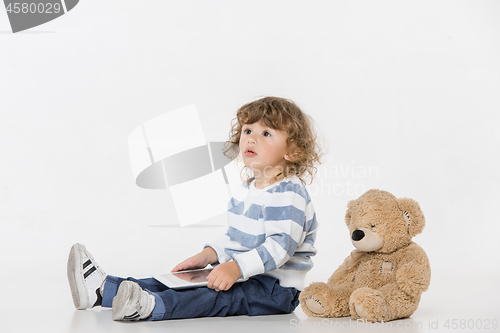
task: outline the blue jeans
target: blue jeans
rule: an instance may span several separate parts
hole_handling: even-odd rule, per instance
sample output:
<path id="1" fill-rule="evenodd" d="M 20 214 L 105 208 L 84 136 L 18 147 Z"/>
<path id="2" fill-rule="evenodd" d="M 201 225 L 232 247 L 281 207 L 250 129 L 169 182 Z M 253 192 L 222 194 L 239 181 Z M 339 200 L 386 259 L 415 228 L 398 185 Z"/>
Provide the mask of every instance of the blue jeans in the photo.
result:
<path id="1" fill-rule="evenodd" d="M 145 290 L 154 295 L 156 303 L 152 316 L 147 320 L 159 320 L 222 316 L 243 315 L 256 316 L 260 315 L 283 314 L 293 312 L 299 303 L 298 299 L 300 292 L 296 288 L 280 286 L 277 279 L 263 275 L 257 275 L 244 282 L 234 284 L 229 290 L 218 292 L 207 287 L 182 290 L 174 290 L 167 287 L 153 278 L 139 279 L 130 278 L 125 279 L 108 275 L 104 286 L 102 307 L 111 307 L 121 281 L 128 280 L 136 282 Z"/>

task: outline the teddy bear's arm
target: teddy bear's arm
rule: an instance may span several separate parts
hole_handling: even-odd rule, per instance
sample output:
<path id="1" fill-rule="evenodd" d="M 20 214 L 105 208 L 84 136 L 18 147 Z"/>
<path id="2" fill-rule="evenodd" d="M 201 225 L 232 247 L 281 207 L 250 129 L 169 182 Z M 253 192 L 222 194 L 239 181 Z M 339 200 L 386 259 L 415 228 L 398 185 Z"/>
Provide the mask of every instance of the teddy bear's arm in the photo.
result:
<path id="1" fill-rule="evenodd" d="M 357 259 L 355 256 L 355 261 L 353 261 L 353 255 L 351 255 L 345 259 L 344 263 L 337 268 L 331 276 L 328 281 L 328 285 L 333 286 L 337 286 L 342 285 L 348 283 L 353 283 L 356 271 L 355 267 L 359 266 L 358 265 L 358 261 L 359 257 Z"/>
<path id="2" fill-rule="evenodd" d="M 430 278 L 431 272 L 428 258 L 425 252 L 421 247 L 414 243 L 407 249 L 406 258 L 410 259 L 397 270 L 396 279 L 399 287 L 407 294 L 411 296 L 417 296 L 419 295 L 428 289 L 430 282 Z"/>

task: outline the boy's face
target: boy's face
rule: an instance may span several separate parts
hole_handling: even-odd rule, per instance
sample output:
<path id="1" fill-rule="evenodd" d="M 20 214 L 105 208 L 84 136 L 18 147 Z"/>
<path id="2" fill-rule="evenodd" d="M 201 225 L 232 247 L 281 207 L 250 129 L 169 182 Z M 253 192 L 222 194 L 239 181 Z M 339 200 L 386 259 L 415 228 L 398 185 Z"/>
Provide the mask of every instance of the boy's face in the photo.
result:
<path id="1" fill-rule="evenodd" d="M 288 135 L 286 132 L 270 128 L 266 126 L 260 121 L 252 124 L 245 124 L 242 129 L 239 146 L 242 156 L 244 164 L 253 171 L 264 173 L 264 176 L 273 177 L 276 175 L 276 170 L 283 166 L 285 161 L 287 152 L 287 146 L 286 142 Z"/>

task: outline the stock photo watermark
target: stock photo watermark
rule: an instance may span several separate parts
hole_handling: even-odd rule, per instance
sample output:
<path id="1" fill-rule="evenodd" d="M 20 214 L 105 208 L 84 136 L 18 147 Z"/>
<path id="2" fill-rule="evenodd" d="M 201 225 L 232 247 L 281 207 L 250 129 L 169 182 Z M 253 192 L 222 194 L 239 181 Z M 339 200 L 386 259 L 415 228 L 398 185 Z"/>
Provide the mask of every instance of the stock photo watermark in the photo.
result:
<path id="1" fill-rule="evenodd" d="M 451 330 L 496 330 L 500 327 L 498 319 L 430 319 L 427 321 L 409 321 L 371 322 L 366 322 L 360 319 L 347 321 L 340 321 L 326 318 L 320 321 L 306 321 L 302 322 L 296 319 L 290 320 L 289 328 L 293 330 L 298 329 L 329 329 L 356 330 L 360 329 L 383 330 L 438 330 L 442 329 Z"/>
<path id="2" fill-rule="evenodd" d="M 312 195 L 327 195 L 340 196 L 344 195 L 353 196 L 358 196 L 364 193 L 367 189 L 365 184 L 368 179 L 377 179 L 379 176 L 379 168 L 375 165 L 359 165 L 352 161 L 350 165 L 323 165 L 317 168 L 316 181 L 309 186 L 309 193 Z"/>
<path id="3" fill-rule="evenodd" d="M 366 181 L 372 179 L 377 179 L 379 176 L 379 168 L 375 165 L 360 165 L 352 161 L 350 165 L 322 165 L 318 167 L 314 176 L 315 181 L 308 185 L 308 190 L 311 195 L 341 196 L 345 195 L 352 196 L 358 196 L 366 192 Z M 246 175 L 248 178 L 261 176 L 268 177 L 276 174 L 283 175 L 295 174 L 300 175 L 307 174 L 307 167 L 302 167 L 288 166 L 282 167 L 277 172 L 276 168 L 265 167 L 261 168 L 253 164 L 254 169 L 252 173 Z"/>
<path id="4" fill-rule="evenodd" d="M 53 20 L 65 14 L 74 8 L 78 4 L 79 0 L 32 0 L 28 1 L 10 0 L 3 0 L 13 33 L 23 31 L 43 24 Z"/>

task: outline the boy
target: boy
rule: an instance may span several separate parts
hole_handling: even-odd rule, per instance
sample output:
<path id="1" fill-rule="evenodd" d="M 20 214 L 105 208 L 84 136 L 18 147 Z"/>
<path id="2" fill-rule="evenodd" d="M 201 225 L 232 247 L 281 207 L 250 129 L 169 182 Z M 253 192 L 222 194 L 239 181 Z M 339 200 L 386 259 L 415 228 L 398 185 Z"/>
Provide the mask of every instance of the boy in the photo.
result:
<path id="1" fill-rule="evenodd" d="M 242 106 L 234 119 L 228 142 L 232 144 L 224 153 L 232 159 L 239 153 L 250 176 L 235 193 L 228 206 L 228 230 L 226 234 L 206 245 L 202 251 L 174 267 L 173 272 L 191 269 L 203 268 L 210 264 L 217 264 L 208 277 L 208 288 L 199 288 L 179 291 L 172 290 L 153 279 L 125 279 L 106 275 L 83 245 L 75 244 L 71 250 L 68 265 L 68 276 L 75 305 L 79 310 L 100 305 L 112 308 L 113 320 L 156 320 L 235 315 L 265 315 L 292 312 L 299 303 L 298 296 L 303 286 L 305 275 L 312 267 L 311 257 L 316 254 L 314 243 L 318 226 L 314 209 L 303 181 L 304 176 L 313 177 L 315 166 L 319 161 L 319 150 L 310 120 L 292 101 L 275 97 L 266 97 Z M 241 275 L 249 280 L 234 284 Z"/>

